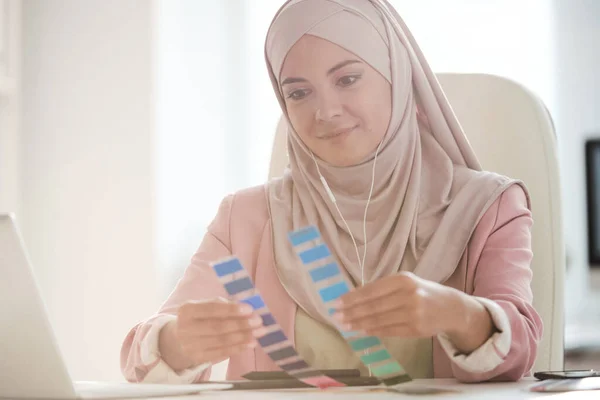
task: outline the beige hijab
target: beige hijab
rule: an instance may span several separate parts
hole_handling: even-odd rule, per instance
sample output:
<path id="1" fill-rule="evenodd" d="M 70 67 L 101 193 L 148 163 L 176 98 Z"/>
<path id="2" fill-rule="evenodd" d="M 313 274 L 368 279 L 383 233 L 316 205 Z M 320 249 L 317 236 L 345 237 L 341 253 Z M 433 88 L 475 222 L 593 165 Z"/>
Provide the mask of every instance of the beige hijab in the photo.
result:
<path id="1" fill-rule="evenodd" d="M 357 243 L 361 257 L 366 243 L 367 249 L 364 271 L 366 283 L 402 271 L 411 271 L 420 277 L 442 283 L 453 274 L 478 222 L 487 209 L 508 186 L 518 182 L 496 174 L 483 171 L 433 73 L 403 21 L 385 0 L 290 0 L 285 3 L 274 18 L 266 39 L 265 54 L 274 89 L 286 117 L 286 109 L 279 82 L 282 65 L 289 50 L 305 33 L 331 41 L 355 54 L 382 74 L 392 85 L 392 116 L 376 162 L 374 188 L 366 221 L 366 239 L 363 234 L 363 217 L 371 182 L 375 152 L 357 166 L 335 167 L 317 158 L 320 170 L 337 198 L 337 203 Z M 269 182 L 267 189 L 272 225 L 275 264 L 281 282 L 293 299 L 313 318 L 329 323 L 328 315 L 287 239 L 288 232 L 312 224 L 317 226 L 342 268 L 354 282 L 360 282 L 362 273 L 349 232 L 321 184 L 311 153 L 288 122 L 288 147 L 289 165 L 282 178 Z"/>

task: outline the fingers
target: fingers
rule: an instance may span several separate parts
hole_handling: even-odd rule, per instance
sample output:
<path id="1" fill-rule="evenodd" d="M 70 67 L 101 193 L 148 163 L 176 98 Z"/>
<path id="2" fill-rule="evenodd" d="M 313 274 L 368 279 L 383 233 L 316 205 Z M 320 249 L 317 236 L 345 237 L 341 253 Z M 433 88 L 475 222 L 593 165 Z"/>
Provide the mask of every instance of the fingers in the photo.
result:
<path id="1" fill-rule="evenodd" d="M 340 298 L 336 303 L 334 307 L 339 310 L 343 310 L 378 299 L 389 296 L 391 294 L 400 292 L 405 293 L 409 293 L 417 289 L 417 285 L 416 278 L 412 273 L 402 272 L 399 274 L 372 282 L 364 286 L 351 291 Z"/>
<path id="2" fill-rule="evenodd" d="M 253 315 L 249 317 L 235 317 L 228 319 L 212 319 L 200 318 L 189 321 L 187 324 L 182 324 L 180 331 L 183 334 L 188 332 L 193 335 L 201 337 L 204 336 L 225 335 L 231 333 L 246 331 L 250 331 L 262 327 L 262 321 L 259 315 Z"/>
<path id="3" fill-rule="evenodd" d="M 343 299 L 344 305 L 333 314 L 333 318 L 343 325 L 350 326 L 354 329 L 362 328 L 371 323 L 376 324 L 369 327 L 388 325 L 394 323 L 401 323 L 413 312 L 419 309 L 420 303 L 420 294 L 419 289 L 410 275 L 402 274 L 375 282 L 369 287 L 360 288 L 350 293 L 354 295 L 347 303 L 346 298 Z M 376 293 L 373 289 L 379 289 Z"/>
<path id="4" fill-rule="evenodd" d="M 257 346 L 256 339 L 265 335 L 268 329 L 263 326 L 261 317 L 253 313 L 252 308 L 246 304 L 240 304 L 219 300 L 212 300 L 203 302 L 191 302 L 181 306 L 178 312 L 176 334 L 182 350 L 185 355 L 198 363 L 211 362 L 229 357 L 247 349 Z"/>
<path id="5" fill-rule="evenodd" d="M 365 333 L 369 335 L 380 337 L 399 337 L 410 338 L 423 337 L 424 335 L 418 328 L 411 324 L 406 323 L 404 324 L 398 324 L 390 325 L 367 329 Z"/>
<path id="6" fill-rule="evenodd" d="M 191 319 L 219 319 L 242 318 L 246 318 L 254 313 L 252 307 L 246 304 L 241 304 L 219 300 L 210 300 L 212 301 L 200 302 L 190 302 L 183 305 L 179 308 L 178 316 L 182 319 L 188 320 Z"/>
<path id="7" fill-rule="evenodd" d="M 187 344 L 187 349 L 197 351 L 206 351 L 223 347 L 234 347 L 238 345 L 249 345 L 256 342 L 256 338 L 264 335 L 265 328 L 260 328 L 255 331 L 250 330 L 235 332 L 224 334 L 217 333 L 211 336 L 198 336 L 191 333 L 182 335 L 182 341 Z"/>
<path id="8" fill-rule="evenodd" d="M 407 309 L 398 309 L 376 314 L 369 315 L 362 318 L 356 319 L 346 322 L 342 322 L 344 329 L 350 331 L 359 331 L 368 332 L 385 328 L 389 326 L 396 325 L 410 324 L 414 321 L 412 312 Z"/>
<path id="9" fill-rule="evenodd" d="M 396 310 L 403 310 L 409 308 L 409 302 L 410 298 L 399 293 L 391 293 L 386 296 L 369 300 L 364 303 L 356 304 L 351 307 L 347 307 L 340 310 L 333 314 L 334 319 L 343 324 L 354 323 L 362 319 L 389 312 Z"/>
<path id="10" fill-rule="evenodd" d="M 370 335 L 397 336 L 412 336 L 421 334 L 423 322 L 423 303 L 426 293 L 419 287 L 419 282 L 413 274 L 403 273 L 398 275 L 377 281 L 368 286 L 356 290 L 344 296 L 342 304 L 332 316 L 346 331 L 359 331 Z"/>
<path id="11" fill-rule="evenodd" d="M 207 361 L 214 362 L 223 358 L 227 358 L 240 352 L 253 348 L 257 346 L 257 338 L 264 336 L 267 332 L 267 328 L 263 327 L 259 316 L 255 316 L 258 320 L 259 327 L 251 328 L 249 321 L 244 321 L 245 326 L 240 324 L 240 320 L 201 320 L 195 321 L 195 328 L 189 328 L 178 331 L 178 339 L 184 354 L 199 364 Z M 235 331 L 237 326 L 242 328 Z M 221 329 L 227 330 L 224 333 Z"/>

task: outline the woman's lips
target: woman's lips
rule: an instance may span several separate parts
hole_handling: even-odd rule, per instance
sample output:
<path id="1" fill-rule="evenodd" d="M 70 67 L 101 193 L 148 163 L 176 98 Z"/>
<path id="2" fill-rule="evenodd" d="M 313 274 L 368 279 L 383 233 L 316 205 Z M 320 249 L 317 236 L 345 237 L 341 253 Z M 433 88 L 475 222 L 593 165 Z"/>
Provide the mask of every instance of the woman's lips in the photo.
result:
<path id="1" fill-rule="evenodd" d="M 357 125 L 354 126 L 335 130 L 324 135 L 319 137 L 321 139 L 331 139 L 336 138 L 347 135 L 353 131 L 359 126 Z"/>

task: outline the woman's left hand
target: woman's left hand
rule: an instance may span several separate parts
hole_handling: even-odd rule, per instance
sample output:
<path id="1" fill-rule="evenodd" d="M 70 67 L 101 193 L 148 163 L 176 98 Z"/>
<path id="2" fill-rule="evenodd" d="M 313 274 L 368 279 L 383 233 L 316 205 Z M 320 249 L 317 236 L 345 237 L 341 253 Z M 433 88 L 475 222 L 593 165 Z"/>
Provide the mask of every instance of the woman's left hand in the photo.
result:
<path id="1" fill-rule="evenodd" d="M 361 331 L 369 335 L 384 337 L 388 336 L 417 337 L 433 336 L 453 329 L 460 324 L 460 319 L 456 309 L 456 300 L 445 286 L 419 278 L 411 273 L 402 272 L 396 275 L 383 278 L 356 289 L 340 298 L 336 306 L 337 311 L 333 318 L 342 324 L 343 329 L 350 331 Z"/>
<path id="2" fill-rule="evenodd" d="M 459 291 L 428 280 L 422 279 L 411 273 L 403 272 L 396 275 L 383 278 L 356 289 L 338 299 L 335 307 L 338 311 L 333 315 L 346 331 L 361 331 L 368 335 L 384 337 L 396 336 L 401 337 L 429 337 L 444 333 L 460 344 L 464 351 L 471 351 L 482 344 L 493 332 L 493 323 L 487 310 L 474 298 Z"/>

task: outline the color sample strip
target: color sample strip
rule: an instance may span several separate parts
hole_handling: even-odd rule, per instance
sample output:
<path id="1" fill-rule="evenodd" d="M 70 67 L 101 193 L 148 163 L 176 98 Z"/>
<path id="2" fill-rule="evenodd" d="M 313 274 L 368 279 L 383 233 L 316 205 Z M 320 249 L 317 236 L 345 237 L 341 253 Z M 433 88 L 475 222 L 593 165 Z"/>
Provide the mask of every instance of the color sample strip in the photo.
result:
<path id="1" fill-rule="evenodd" d="M 288 238 L 300 260 L 304 265 L 312 280 L 323 303 L 330 315 L 334 312 L 330 303 L 349 292 L 351 286 L 343 274 L 316 227 L 310 226 L 289 233 Z M 366 336 L 359 332 L 345 331 L 335 324 L 340 333 L 348 342 L 353 351 L 358 355 L 363 363 L 386 385 L 392 385 L 412 380 L 404 369 L 391 355 L 379 338 L 372 336 Z"/>
<path id="2" fill-rule="evenodd" d="M 314 283 L 334 277 L 338 274 L 338 269 L 337 264 L 332 263 L 324 266 L 316 268 L 310 271 L 311 278 Z"/>
<path id="3" fill-rule="evenodd" d="M 255 310 L 261 309 L 261 308 L 265 307 L 264 301 L 262 299 L 259 295 L 255 295 L 241 300 L 241 302 L 243 302 L 249 305 Z M 229 293 L 232 295 L 234 294 Z"/>
<path id="4" fill-rule="evenodd" d="M 278 366 L 292 376 L 309 385 L 321 388 L 347 386 L 327 376 L 320 371 L 309 366 L 299 355 L 276 321 L 249 277 L 247 272 L 236 256 L 210 264 L 227 293 L 239 302 L 249 304 L 262 319 L 264 327 L 268 327 L 268 333 L 257 339 L 258 343 Z M 307 232 L 305 239 L 310 238 L 315 233 Z"/>
<path id="5" fill-rule="evenodd" d="M 227 283 L 226 286 L 226 291 L 231 294 L 235 294 L 251 289 L 253 285 L 249 278 L 243 278 Z"/>
<path id="6" fill-rule="evenodd" d="M 261 317 L 263 326 L 267 327 L 268 326 L 274 325 L 276 322 L 274 318 L 271 314 L 262 314 Z"/>
<path id="7" fill-rule="evenodd" d="M 355 351 L 361 351 L 367 349 L 371 347 L 374 347 L 382 344 L 380 340 L 376 337 L 371 336 L 367 337 L 362 337 L 356 340 L 354 340 L 350 341 L 351 348 Z"/>
<path id="8" fill-rule="evenodd" d="M 294 236 L 289 238 L 293 246 L 297 246 L 310 241 L 319 239 L 319 235 L 318 231 L 311 226 L 295 231 Z"/>
<path id="9" fill-rule="evenodd" d="M 272 359 L 277 361 L 291 357 L 295 356 L 296 352 L 294 348 L 290 346 L 279 350 L 276 350 L 270 353 L 269 354 Z"/>
<path id="10" fill-rule="evenodd" d="M 242 272 L 244 269 L 240 262 L 236 259 L 230 259 L 232 260 L 221 262 L 223 263 L 215 264 L 213 267 L 218 277 L 221 277 L 232 274 L 236 272 Z"/>
<path id="11" fill-rule="evenodd" d="M 374 353 L 366 354 L 362 356 L 361 355 L 361 359 L 365 364 L 369 364 L 382 361 L 392 357 L 391 356 L 387 350 L 384 349 L 377 351 Z"/>
<path id="12" fill-rule="evenodd" d="M 322 259 L 329 257 L 331 254 L 328 249 L 326 245 L 320 245 L 301 252 L 298 254 L 304 264 L 309 264 Z"/>

